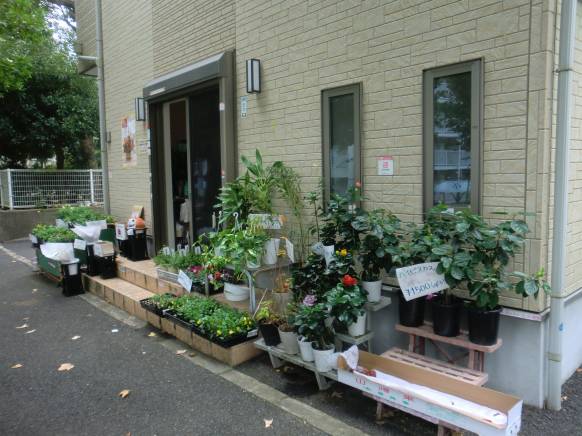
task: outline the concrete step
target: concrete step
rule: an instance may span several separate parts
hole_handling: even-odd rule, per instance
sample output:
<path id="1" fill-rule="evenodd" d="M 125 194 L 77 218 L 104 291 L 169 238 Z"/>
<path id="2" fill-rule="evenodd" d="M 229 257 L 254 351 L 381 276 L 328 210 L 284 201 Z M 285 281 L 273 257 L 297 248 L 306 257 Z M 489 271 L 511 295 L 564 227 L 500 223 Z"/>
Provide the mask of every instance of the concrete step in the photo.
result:
<path id="1" fill-rule="evenodd" d="M 148 320 L 147 313 L 140 305 L 140 300 L 152 297 L 154 293 L 120 278 L 104 279 L 97 276 L 91 277 L 83 273 L 83 282 L 85 291 L 90 292 L 134 316 L 146 321 Z"/>
<path id="2" fill-rule="evenodd" d="M 164 280 L 158 279 L 158 276 L 155 265 L 152 260 L 146 260 L 134 262 L 120 256 L 116 259 L 117 263 L 117 273 L 118 277 L 126 281 L 156 294 L 161 294 L 169 292 L 179 295 L 183 294 L 184 290 L 180 285 L 168 282 Z"/>

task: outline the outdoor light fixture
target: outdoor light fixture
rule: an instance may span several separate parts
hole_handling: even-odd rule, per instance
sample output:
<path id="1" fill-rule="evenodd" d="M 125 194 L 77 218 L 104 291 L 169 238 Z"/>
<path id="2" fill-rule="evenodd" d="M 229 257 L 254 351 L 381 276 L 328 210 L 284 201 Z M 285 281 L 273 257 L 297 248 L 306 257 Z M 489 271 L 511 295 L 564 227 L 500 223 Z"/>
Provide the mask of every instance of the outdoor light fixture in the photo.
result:
<path id="1" fill-rule="evenodd" d="M 257 59 L 251 59 L 246 61 L 246 71 L 247 89 L 247 93 L 261 93 L 260 76 L 260 61 Z"/>
<path id="2" fill-rule="evenodd" d="M 135 99 L 135 116 L 137 121 L 144 121 L 146 120 L 145 107 L 145 103 L 144 98 L 138 97 L 136 98 Z"/>

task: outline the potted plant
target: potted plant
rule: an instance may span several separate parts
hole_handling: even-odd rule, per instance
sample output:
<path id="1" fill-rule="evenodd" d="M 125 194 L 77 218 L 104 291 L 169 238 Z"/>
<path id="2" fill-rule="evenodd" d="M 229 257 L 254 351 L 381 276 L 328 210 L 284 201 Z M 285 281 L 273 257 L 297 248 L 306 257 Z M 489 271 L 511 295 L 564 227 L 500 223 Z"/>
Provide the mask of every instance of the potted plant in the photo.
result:
<path id="1" fill-rule="evenodd" d="M 293 319 L 293 325 L 297 334 L 297 341 L 301 358 L 307 362 L 313 362 L 314 358 L 312 342 L 317 339 L 310 328 L 310 324 L 308 324 L 310 313 L 310 308 L 316 304 L 317 297 L 313 294 L 305 296 L 300 305 L 296 307 L 295 313 Z"/>
<path id="2" fill-rule="evenodd" d="M 362 265 L 362 287 L 367 293 L 368 302 L 380 302 L 382 283 L 382 270 L 389 272 L 392 266 L 392 261 L 389 248 L 398 246 L 401 242 L 396 233 L 399 229 L 400 225 L 399 219 L 395 216 L 383 210 L 376 210 L 366 214 L 364 213 L 360 215 L 352 222 L 352 226 L 365 236 L 362 239 L 359 254 L 359 259 Z"/>
<path id="3" fill-rule="evenodd" d="M 296 307 L 291 303 L 288 308 L 286 316 L 282 322 L 278 325 L 279 334 L 281 341 L 281 345 L 286 354 L 295 354 L 299 353 L 299 347 L 298 336 L 295 330 L 294 322 Z"/>
<path id="4" fill-rule="evenodd" d="M 502 309 L 499 305 L 499 294 L 504 290 L 513 290 L 524 297 L 533 296 L 537 297 L 540 289 L 549 293 L 550 289 L 544 278 L 544 270 L 540 269 L 532 277 L 519 271 L 507 275 L 506 268 L 511 260 L 524 244 L 528 228 L 525 221 L 516 218 L 499 223 L 493 227 L 483 224 L 482 228 L 473 233 L 473 239 L 472 243 L 474 250 L 472 267 L 474 271 L 468 276 L 467 285 L 470 295 L 475 299 L 467 305 L 468 316 L 469 338 L 472 342 L 483 345 L 491 345 L 496 343 L 498 335 L 500 316 Z M 518 277 L 517 283 L 509 281 L 511 277 Z"/>
<path id="5" fill-rule="evenodd" d="M 366 312 L 363 305 L 367 302 L 365 292 L 358 285 L 358 281 L 353 277 L 349 275 L 345 275 L 340 283 L 326 294 L 326 302 L 329 312 L 342 326 L 346 327 L 350 336 L 356 337 L 364 335 L 366 331 Z"/>
<path id="6" fill-rule="evenodd" d="M 262 301 L 255 315 L 255 321 L 257 322 L 259 330 L 267 346 L 277 346 L 281 341 L 278 328 L 281 321 L 279 317 L 272 309 L 272 303 L 269 301 Z"/>
<path id="7" fill-rule="evenodd" d="M 317 303 L 315 297 L 308 296 L 304 299 L 303 304 L 299 305 L 294 321 L 298 334 L 311 342 L 316 371 L 321 372 L 329 372 L 332 368 L 331 357 L 335 350 L 333 343 L 333 335 L 330 329 L 325 325 L 325 321 L 328 316 L 328 311 L 325 303 Z M 300 343 L 300 350 L 303 350 L 305 346 Z M 309 359 L 309 354 L 305 356 Z"/>

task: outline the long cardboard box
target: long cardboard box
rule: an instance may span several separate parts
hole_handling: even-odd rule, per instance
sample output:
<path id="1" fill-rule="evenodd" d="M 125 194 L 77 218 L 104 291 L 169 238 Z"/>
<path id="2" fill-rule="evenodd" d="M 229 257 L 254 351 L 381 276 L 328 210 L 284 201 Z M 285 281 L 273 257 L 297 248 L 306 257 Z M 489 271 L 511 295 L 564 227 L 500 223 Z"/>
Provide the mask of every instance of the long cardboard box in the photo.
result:
<path id="1" fill-rule="evenodd" d="M 482 418 L 470 408 L 450 407 L 436 400 L 436 396 L 424 395 L 407 389 L 404 382 L 402 387 L 396 386 L 387 387 L 382 381 L 363 372 L 351 371 L 342 355 L 338 360 L 338 381 L 371 395 L 383 403 L 453 428 L 459 428 L 486 436 L 517 435 L 521 426 L 522 399 L 486 388 L 460 381 L 401 362 L 388 359 L 359 350 L 358 366 L 368 371 L 376 370 L 407 382 L 450 395 L 505 414 L 507 419 L 505 424 L 496 423 Z"/>

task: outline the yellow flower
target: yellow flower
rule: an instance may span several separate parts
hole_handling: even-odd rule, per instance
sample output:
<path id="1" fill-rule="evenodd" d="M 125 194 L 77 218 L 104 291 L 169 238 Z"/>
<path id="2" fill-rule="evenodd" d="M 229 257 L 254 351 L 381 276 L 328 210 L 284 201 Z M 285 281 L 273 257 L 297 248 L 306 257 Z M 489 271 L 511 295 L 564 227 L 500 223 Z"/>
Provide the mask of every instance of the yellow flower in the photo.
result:
<path id="1" fill-rule="evenodd" d="M 347 248 L 346 250 L 345 248 L 341 250 L 340 253 L 340 254 L 342 257 L 346 257 L 348 253 Z"/>
<path id="2" fill-rule="evenodd" d="M 229 330 L 229 334 L 231 335 L 235 333 L 234 332 L 233 330 Z"/>

